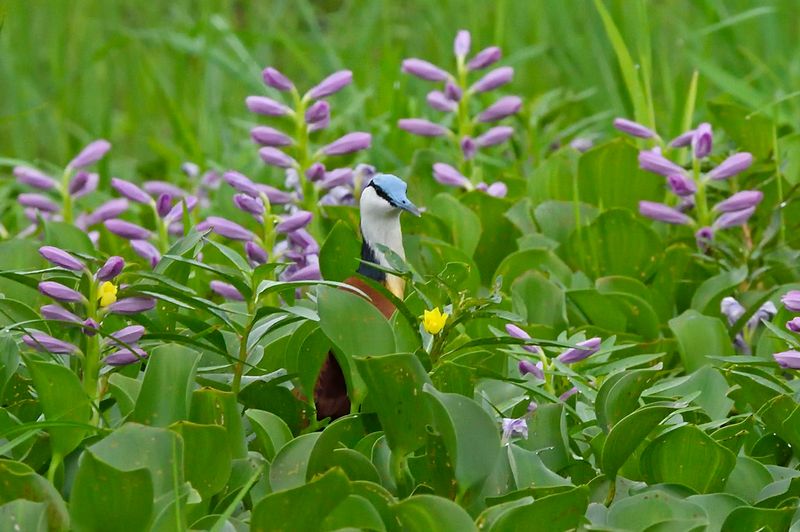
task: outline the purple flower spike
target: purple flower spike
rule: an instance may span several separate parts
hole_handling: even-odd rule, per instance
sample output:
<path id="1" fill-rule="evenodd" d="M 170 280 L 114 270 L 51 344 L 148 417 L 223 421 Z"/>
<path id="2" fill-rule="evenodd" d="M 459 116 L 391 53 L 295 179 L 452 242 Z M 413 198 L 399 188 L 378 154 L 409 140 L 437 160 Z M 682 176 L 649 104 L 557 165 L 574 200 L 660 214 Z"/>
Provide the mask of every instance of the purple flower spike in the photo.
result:
<path id="1" fill-rule="evenodd" d="M 763 200 L 763 195 L 762 191 L 749 190 L 736 193 L 725 200 L 715 205 L 713 210 L 717 212 L 732 212 L 757 206 Z"/>
<path id="2" fill-rule="evenodd" d="M 274 128 L 266 126 L 258 126 L 250 130 L 251 137 L 255 142 L 264 146 L 272 146 L 277 147 L 288 146 L 292 144 L 292 140 L 288 136 Z"/>
<path id="3" fill-rule="evenodd" d="M 787 310 L 794 312 L 800 312 L 800 290 L 791 290 L 781 297 L 781 301 Z"/>
<path id="4" fill-rule="evenodd" d="M 237 191 L 248 195 L 252 197 L 259 197 L 259 192 L 254 183 L 248 178 L 242 174 L 234 171 L 228 171 L 223 174 L 223 179 Z"/>
<path id="5" fill-rule="evenodd" d="M 291 111 L 287 106 L 270 98 L 262 96 L 250 96 L 246 98 L 246 105 L 251 112 L 262 115 L 269 116 L 282 116 L 287 114 Z"/>
<path id="6" fill-rule="evenodd" d="M 675 148 L 685 147 L 690 145 L 694 136 L 695 130 L 689 130 L 672 140 L 669 144 L 670 147 Z"/>
<path id="7" fill-rule="evenodd" d="M 258 264 L 265 264 L 268 260 L 268 255 L 266 251 L 258 245 L 250 241 L 245 244 L 245 249 L 247 256 L 251 263 Z"/>
<path id="8" fill-rule="evenodd" d="M 129 240 L 144 240 L 150 237 L 150 231 L 138 225 L 119 219 L 111 219 L 104 222 L 105 227 L 111 232 L 116 235 Z"/>
<path id="9" fill-rule="evenodd" d="M 508 194 L 508 189 L 506 184 L 498 181 L 488 186 L 486 193 L 491 196 L 499 198 L 503 198 Z"/>
<path id="10" fill-rule="evenodd" d="M 558 356 L 556 359 L 565 364 L 572 364 L 584 360 L 598 351 L 602 341 L 598 336 L 590 339 L 577 343 L 577 347 L 568 349 Z"/>
<path id="11" fill-rule="evenodd" d="M 143 184 L 143 187 L 146 192 L 154 197 L 157 197 L 162 194 L 168 194 L 174 198 L 180 198 L 187 195 L 185 191 L 178 187 L 170 183 L 162 181 L 152 180 L 154 181 L 148 181 Z"/>
<path id="12" fill-rule="evenodd" d="M 655 132 L 643 125 L 633 121 L 622 118 L 616 118 L 613 122 L 613 126 L 618 130 L 632 136 L 645 139 L 652 138 L 656 136 Z"/>
<path id="13" fill-rule="evenodd" d="M 254 234 L 240 225 L 224 218 L 214 216 L 210 216 L 206 220 L 208 227 L 221 236 L 234 240 L 250 241 L 256 238 Z"/>
<path id="14" fill-rule="evenodd" d="M 149 204 L 152 200 L 151 196 L 138 186 L 128 181 L 117 178 L 112 178 L 111 185 L 120 195 L 132 201 L 144 204 Z"/>
<path id="15" fill-rule="evenodd" d="M 56 300 L 64 302 L 81 302 L 85 300 L 82 294 L 57 282 L 49 281 L 44 281 L 39 283 L 38 288 L 41 293 Z"/>
<path id="16" fill-rule="evenodd" d="M 240 292 L 232 285 L 221 281 L 214 280 L 210 282 L 210 286 L 213 291 L 226 299 L 238 301 L 243 301 L 244 299 Z"/>
<path id="17" fill-rule="evenodd" d="M 100 160 L 111 149 L 111 144 L 105 140 L 101 139 L 93 142 L 88 145 L 69 163 L 68 167 L 75 169 L 80 169 L 93 164 Z"/>
<path id="18" fill-rule="evenodd" d="M 487 92 L 500 87 L 512 81 L 514 73 L 513 67 L 501 67 L 491 71 L 485 75 L 479 80 L 473 84 L 470 90 L 475 93 Z"/>
<path id="19" fill-rule="evenodd" d="M 700 159 L 707 157 L 712 152 L 713 138 L 712 126 L 708 123 L 702 123 L 696 129 L 691 142 L 695 158 Z"/>
<path id="20" fill-rule="evenodd" d="M 156 210 L 159 217 L 164 218 L 170 211 L 172 207 L 172 197 L 168 194 L 161 194 L 158 198 L 156 202 Z"/>
<path id="21" fill-rule="evenodd" d="M 310 223 L 313 217 L 313 213 L 306 211 L 296 211 L 296 212 L 284 218 L 275 228 L 277 232 L 285 234 L 290 233 L 306 226 Z"/>
<path id="22" fill-rule="evenodd" d="M 645 170 L 665 176 L 684 173 L 684 169 L 661 155 L 661 154 L 654 151 L 643 151 L 639 153 L 638 159 L 640 167 Z"/>
<path id="23" fill-rule="evenodd" d="M 338 168 L 326 173 L 324 179 L 320 182 L 320 186 L 325 189 L 330 189 L 339 186 L 352 184 L 353 180 L 353 172 L 351 168 Z"/>
<path id="24" fill-rule="evenodd" d="M 795 317 L 787 322 L 786 324 L 786 328 L 791 331 L 796 333 L 800 333 L 800 317 Z"/>
<path id="25" fill-rule="evenodd" d="M 266 196 L 271 204 L 286 204 L 292 202 L 294 198 L 291 194 L 268 185 L 259 184 L 257 186 L 260 193 Z"/>
<path id="26" fill-rule="evenodd" d="M 147 240 L 131 240 L 131 246 L 134 252 L 140 257 L 147 261 L 151 268 L 155 268 L 159 262 L 161 257 L 160 253 L 156 247 Z"/>
<path id="27" fill-rule="evenodd" d="M 59 206 L 46 196 L 34 193 L 21 193 L 17 198 L 20 205 L 48 213 L 59 212 Z"/>
<path id="28" fill-rule="evenodd" d="M 673 193 L 681 197 L 690 196 L 696 192 L 696 185 L 692 179 L 682 173 L 677 173 L 675 174 L 670 174 L 667 178 L 668 184 Z"/>
<path id="29" fill-rule="evenodd" d="M 513 437 L 521 437 L 524 439 L 528 439 L 528 430 L 527 421 L 523 418 L 516 419 L 510 418 L 503 418 L 502 425 L 503 434 L 502 439 L 506 442 Z"/>
<path id="30" fill-rule="evenodd" d="M 297 281 L 316 280 L 321 279 L 321 273 L 318 263 L 313 263 L 296 270 L 285 276 L 284 280 L 288 282 Z"/>
<path id="31" fill-rule="evenodd" d="M 445 85 L 444 95 L 448 99 L 454 102 L 457 102 L 461 100 L 463 91 L 453 80 L 448 80 Z"/>
<path id="32" fill-rule="evenodd" d="M 307 169 L 305 174 L 308 179 L 313 182 L 320 181 L 325 177 L 326 171 L 324 164 L 316 162 Z"/>
<path id="33" fill-rule="evenodd" d="M 481 148 L 497 145 L 503 143 L 513 136 L 514 131 L 512 127 L 508 126 L 498 126 L 490 129 L 475 139 L 477 146 Z"/>
<path id="34" fill-rule="evenodd" d="M 244 194 L 238 194 L 233 197 L 234 204 L 241 210 L 257 217 L 260 217 L 265 212 L 265 208 L 260 199 L 256 199 Z"/>
<path id="35" fill-rule="evenodd" d="M 13 173 L 19 182 L 41 190 L 48 190 L 54 188 L 56 184 L 55 180 L 41 172 L 33 168 L 20 166 L 14 168 Z"/>
<path id="36" fill-rule="evenodd" d="M 72 271 L 82 271 L 85 265 L 75 257 L 66 251 L 53 246 L 44 246 L 39 248 L 39 253 L 47 260 L 53 264 Z"/>
<path id="37" fill-rule="evenodd" d="M 72 354 L 78 350 L 77 346 L 67 342 L 62 341 L 41 332 L 33 331 L 29 335 L 25 335 L 21 338 L 25 344 L 37 350 L 49 352 L 55 354 Z"/>
<path id="38" fill-rule="evenodd" d="M 288 234 L 289 239 L 292 244 L 302 249 L 305 254 L 317 254 L 319 251 L 319 244 L 309 232 L 304 229 L 299 229 Z"/>
<path id="39" fill-rule="evenodd" d="M 448 129 L 440 125 L 424 119 L 418 119 L 412 118 L 410 119 L 400 119 L 398 122 L 398 127 L 410 133 L 421 136 L 432 137 L 445 136 L 451 132 Z"/>
<path id="40" fill-rule="evenodd" d="M 437 82 L 448 80 L 450 76 L 446 71 L 427 61 L 415 58 L 404 59 L 401 68 L 402 72 L 410 74 L 424 80 Z"/>
<path id="41" fill-rule="evenodd" d="M 289 168 L 296 164 L 295 160 L 277 148 L 269 147 L 264 147 L 259 150 L 259 154 L 262 160 L 267 164 L 282 168 Z"/>
<path id="42" fill-rule="evenodd" d="M 115 367 L 129 365 L 138 362 L 147 357 L 147 353 L 139 347 L 137 346 L 130 349 L 126 348 L 118 350 L 110 355 L 106 356 L 103 361 L 107 365 Z"/>
<path id="43" fill-rule="evenodd" d="M 469 31 L 461 30 L 457 32 L 454 42 L 454 54 L 459 58 L 464 58 L 469 53 L 471 42 L 471 37 Z"/>
<path id="44" fill-rule="evenodd" d="M 698 248 L 704 253 L 710 249 L 713 240 L 714 234 L 712 227 L 702 227 L 695 233 L 695 237 Z"/>
<path id="45" fill-rule="evenodd" d="M 130 315 L 148 311 L 154 308 L 156 304 L 155 299 L 147 297 L 129 297 L 117 301 L 106 307 L 108 311 L 114 314 Z"/>
<path id="46" fill-rule="evenodd" d="M 720 230 L 742 225 L 746 223 L 752 216 L 757 208 L 753 207 L 742 210 L 724 213 L 714 222 L 713 226 L 715 230 Z"/>
<path id="47" fill-rule="evenodd" d="M 109 281 L 113 279 L 122 272 L 125 265 L 125 262 L 123 258 L 118 256 L 110 256 L 103 266 L 97 271 L 95 276 L 98 281 Z"/>
<path id="48" fill-rule="evenodd" d="M 57 304 L 48 304 L 50 305 L 45 305 L 40 308 L 40 313 L 45 319 L 52 320 L 76 323 L 81 323 L 81 318 Z"/>
<path id="49" fill-rule="evenodd" d="M 501 48 L 494 46 L 482 50 L 475 55 L 468 63 L 467 66 L 469 70 L 478 70 L 483 69 L 493 64 L 501 59 L 502 55 Z"/>
<path id="50" fill-rule="evenodd" d="M 664 204 L 646 201 L 639 201 L 639 210 L 640 214 L 648 218 L 670 224 L 684 225 L 688 225 L 692 223 L 692 219 L 685 214 Z"/>
<path id="51" fill-rule="evenodd" d="M 477 152 L 477 145 L 474 139 L 469 137 L 465 137 L 461 139 L 460 145 L 464 159 L 466 160 L 470 160 L 474 158 Z"/>
<path id="52" fill-rule="evenodd" d="M 123 198 L 118 198 L 106 202 L 96 209 L 88 218 L 87 225 L 92 225 L 103 222 L 109 219 L 114 218 L 125 212 L 128 207 L 128 201 Z"/>
<path id="53" fill-rule="evenodd" d="M 775 360 L 782 368 L 791 369 L 800 369 L 800 352 L 794 350 L 790 350 L 784 352 L 776 353 L 772 356 Z"/>
<path id="54" fill-rule="evenodd" d="M 478 115 L 477 120 L 480 122 L 495 122 L 512 115 L 516 113 L 521 109 L 522 101 L 518 96 L 507 96 L 500 99 Z"/>
<path id="55" fill-rule="evenodd" d="M 729 157 L 707 174 L 712 179 L 717 180 L 726 179 L 742 172 L 749 168 L 753 161 L 753 157 L 750 153 L 742 152 Z"/>
<path id="56" fill-rule="evenodd" d="M 284 75 L 273 67 L 268 67 L 261 73 L 265 84 L 280 91 L 290 91 L 294 86 L 292 82 Z"/>
<path id="57" fill-rule="evenodd" d="M 324 79 L 316 86 L 309 90 L 306 97 L 312 99 L 320 99 L 331 95 L 339 91 L 351 83 L 353 79 L 352 72 L 348 70 L 343 70 L 334 73 Z"/>
<path id="58" fill-rule="evenodd" d="M 433 173 L 435 180 L 444 185 L 464 188 L 469 189 L 471 185 L 470 181 L 453 167 L 445 163 L 435 163 L 433 166 Z"/>
<path id="59" fill-rule="evenodd" d="M 330 105 L 327 101 L 321 100 L 311 105 L 306 111 L 305 116 L 305 121 L 310 124 L 330 119 Z"/>
<path id="60" fill-rule="evenodd" d="M 436 110 L 444 112 L 454 112 L 458 106 L 456 102 L 446 97 L 444 93 L 440 91 L 430 91 L 428 94 L 426 99 L 430 107 Z"/>
<path id="61" fill-rule="evenodd" d="M 539 379 L 544 379 L 544 374 L 542 369 L 536 364 L 530 361 L 526 360 L 521 360 L 518 365 L 518 369 L 520 373 L 523 377 L 528 374 L 532 374 L 535 377 Z"/>
<path id="62" fill-rule="evenodd" d="M 372 138 L 369 133 L 359 132 L 353 132 L 343 136 L 333 142 L 322 148 L 322 152 L 328 156 L 343 155 L 370 148 Z"/>

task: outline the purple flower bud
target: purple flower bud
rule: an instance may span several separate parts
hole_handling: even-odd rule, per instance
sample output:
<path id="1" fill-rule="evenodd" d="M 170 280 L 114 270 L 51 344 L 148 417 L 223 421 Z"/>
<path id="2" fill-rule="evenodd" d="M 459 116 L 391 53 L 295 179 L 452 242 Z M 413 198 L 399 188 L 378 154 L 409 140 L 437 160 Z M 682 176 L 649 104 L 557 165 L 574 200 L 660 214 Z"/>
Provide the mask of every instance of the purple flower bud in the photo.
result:
<path id="1" fill-rule="evenodd" d="M 34 193 L 21 193 L 17 198 L 20 205 L 36 209 L 40 211 L 49 213 L 58 212 L 59 208 L 57 204 L 47 197 L 43 195 Z"/>
<path id="2" fill-rule="evenodd" d="M 319 181 L 325 177 L 326 170 L 324 164 L 316 162 L 307 169 L 305 174 L 308 179 L 313 182 Z"/>
<path id="3" fill-rule="evenodd" d="M 424 80 L 437 82 L 440 81 L 444 81 L 450 78 L 450 75 L 442 69 L 425 60 L 414 58 L 404 59 L 401 69 L 404 72 L 410 74 Z"/>
<path id="4" fill-rule="evenodd" d="M 241 210 L 255 216 L 260 217 L 265 212 L 265 208 L 261 200 L 249 196 L 244 194 L 238 194 L 233 197 L 234 204 Z"/>
<path id="5" fill-rule="evenodd" d="M 186 196 L 186 192 L 180 188 L 170 183 L 162 181 L 152 180 L 154 181 L 148 181 L 143 184 L 143 187 L 146 192 L 154 197 L 157 197 L 162 194 L 168 194 L 174 198 L 180 198 Z"/>
<path id="6" fill-rule="evenodd" d="M 318 263 L 313 263 L 296 270 L 285 276 L 284 280 L 288 282 L 296 281 L 317 280 L 321 279 L 321 273 Z"/>
<path id="7" fill-rule="evenodd" d="M 793 319 L 789 320 L 786 324 L 786 328 L 791 331 L 796 333 L 800 333 L 800 317 L 794 317 Z"/>
<path id="8" fill-rule="evenodd" d="M 581 137 L 577 137 L 570 141 L 569 146 L 574 149 L 582 153 L 587 151 L 592 148 L 594 144 L 592 140 L 588 138 Z"/>
<path id="9" fill-rule="evenodd" d="M 343 70 L 334 73 L 322 80 L 319 84 L 308 91 L 305 97 L 312 99 L 317 99 L 329 96 L 339 91 L 351 83 L 353 78 L 351 70 Z"/>
<path id="10" fill-rule="evenodd" d="M 50 305 L 45 305 L 40 308 L 40 312 L 45 319 L 52 320 L 76 323 L 81 323 L 81 318 L 57 304 L 48 304 Z"/>
<path id="11" fill-rule="evenodd" d="M 53 264 L 72 271 L 82 271 L 85 265 L 75 257 L 66 251 L 56 247 L 50 246 L 44 246 L 39 248 L 39 253 L 47 260 Z"/>
<path id="12" fill-rule="evenodd" d="M 324 154 L 330 156 L 347 154 L 370 148 L 372 136 L 368 133 L 360 132 L 354 132 L 345 135 L 324 147 L 321 150 Z"/>
<path id="13" fill-rule="evenodd" d="M 714 233 L 712 227 L 703 227 L 696 231 L 695 235 L 696 243 L 699 249 L 705 254 L 711 247 L 711 242 L 713 241 Z"/>
<path id="14" fill-rule="evenodd" d="M 661 154 L 654 151 L 640 151 L 638 158 L 639 164 L 642 169 L 665 176 L 684 173 L 684 169 L 661 155 Z"/>
<path id="15" fill-rule="evenodd" d="M 477 146 L 482 148 L 500 144 L 512 137 L 514 131 L 512 127 L 508 126 L 498 126 L 490 129 L 475 139 L 475 142 Z"/>
<path id="16" fill-rule="evenodd" d="M 221 281 L 214 280 L 210 282 L 210 287 L 214 292 L 223 297 L 230 300 L 243 301 L 244 299 L 240 292 L 232 285 Z"/>
<path id="17" fill-rule="evenodd" d="M 28 185 L 41 190 L 48 190 L 54 188 L 56 184 L 55 180 L 41 172 L 33 168 L 21 166 L 16 166 L 13 171 L 14 175 L 20 183 Z"/>
<path id="18" fill-rule="evenodd" d="M 732 212 L 757 206 L 763 200 L 763 194 L 761 191 L 751 190 L 737 192 L 725 200 L 715 205 L 713 210 L 717 212 Z"/>
<path id="19" fill-rule="evenodd" d="M 794 312 L 800 312 L 800 290 L 791 290 L 781 297 L 781 301 L 787 310 Z"/>
<path id="20" fill-rule="evenodd" d="M 70 162 L 68 166 L 75 169 L 80 169 L 95 163 L 101 159 L 111 149 L 111 144 L 105 140 L 101 139 L 93 142 L 88 145 Z"/>
<path id="21" fill-rule="evenodd" d="M 36 331 L 31 331 L 31 334 L 27 334 L 22 337 L 23 342 L 27 345 L 37 350 L 49 352 L 55 354 L 72 354 L 78 350 L 77 346 L 57 339 L 44 333 Z"/>
<path id="22" fill-rule="evenodd" d="M 434 137 L 447 135 L 450 131 L 448 129 L 440 125 L 424 119 L 413 119 L 400 119 L 398 122 L 398 127 L 410 133 L 421 136 Z"/>
<path id="23" fill-rule="evenodd" d="M 257 187 L 260 193 L 266 195 L 270 203 L 274 205 L 285 204 L 292 202 L 294 198 L 291 194 L 268 185 L 257 184 Z"/>
<path id="24" fill-rule="evenodd" d="M 338 168 L 326 173 L 324 179 L 320 182 L 320 186 L 325 189 L 330 189 L 339 186 L 352 184 L 353 180 L 353 171 L 349 168 Z"/>
<path id="25" fill-rule="evenodd" d="M 445 112 L 453 112 L 458 108 L 457 103 L 447 98 L 443 92 L 439 91 L 430 91 L 427 96 L 427 102 L 433 109 Z"/>
<path id="26" fill-rule="evenodd" d="M 246 105 L 251 112 L 262 115 L 269 116 L 282 116 L 287 114 L 291 111 L 288 107 L 270 98 L 262 96 L 250 96 L 246 98 Z"/>
<path id="27" fill-rule="evenodd" d="M 155 307 L 156 303 L 155 299 L 147 297 L 129 297 L 117 301 L 106 308 L 109 312 L 115 314 L 130 315 L 151 310 Z"/>
<path id="28" fill-rule="evenodd" d="M 224 218 L 213 216 L 211 216 L 206 219 L 207 224 L 212 231 L 221 236 L 234 240 L 250 241 L 256 238 L 254 234 L 240 225 Z"/>
<path id="29" fill-rule="evenodd" d="M 56 300 L 64 302 L 81 302 L 85 300 L 82 294 L 57 282 L 49 281 L 44 281 L 39 283 L 38 288 L 41 293 Z"/>
<path id="30" fill-rule="evenodd" d="M 753 161 L 753 157 L 750 153 L 742 152 L 730 156 L 719 165 L 708 173 L 708 175 L 711 179 L 718 180 L 725 179 L 738 174 L 744 171 L 750 167 Z"/>
<path id="31" fill-rule="evenodd" d="M 148 263 L 151 268 L 155 268 L 159 262 L 161 257 L 160 253 L 156 247 L 147 240 L 131 240 L 130 244 L 134 252 Z"/>
<path id="32" fill-rule="evenodd" d="M 499 198 L 503 198 L 508 194 L 508 189 L 506 184 L 498 181 L 488 186 L 486 193 L 491 196 Z"/>
<path id="33" fill-rule="evenodd" d="M 325 129 L 329 126 L 330 122 L 330 114 L 321 120 L 308 124 L 308 130 L 312 133 L 316 131 Z"/>
<path id="34" fill-rule="evenodd" d="M 777 313 L 777 309 L 772 301 L 765 301 L 747 322 L 747 326 L 750 330 L 754 330 L 764 321 L 771 321 Z"/>
<path id="35" fill-rule="evenodd" d="M 277 148 L 269 147 L 264 147 L 259 150 L 259 154 L 262 160 L 267 164 L 278 167 L 284 168 L 288 168 L 296 164 L 295 160 Z"/>
<path id="36" fill-rule="evenodd" d="M 578 393 L 578 389 L 574 386 L 559 396 L 559 400 L 563 402 L 566 402 L 569 398 Z"/>
<path id="37" fill-rule="evenodd" d="M 444 93 L 445 97 L 453 102 L 457 102 L 461 100 L 463 91 L 458 85 L 453 82 L 453 80 L 448 80 L 445 85 Z"/>
<path id="38" fill-rule="evenodd" d="M 512 337 L 514 338 L 526 340 L 531 339 L 528 333 L 519 327 L 513 324 L 506 324 L 505 327 L 506 332 Z M 522 348 L 532 353 L 539 353 L 540 351 L 538 347 L 533 345 L 523 345 Z"/>
<path id="39" fill-rule="evenodd" d="M 263 80 L 265 84 L 280 91 L 290 91 L 294 86 L 292 82 L 284 75 L 273 67 L 268 67 L 262 71 Z"/>
<path id="40" fill-rule="evenodd" d="M 469 31 L 464 30 L 460 30 L 456 35 L 454 42 L 454 54 L 457 56 L 455 57 L 464 58 L 469 52 L 471 41 L 471 37 Z"/>
<path id="41" fill-rule="evenodd" d="M 633 121 L 622 118 L 616 118 L 613 122 L 613 126 L 618 130 L 629 135 L 640 138 L 648 139 L 656 136 L 655 132 L 643 125 Z"/>
<path id="42" fill-rule="evenodd" d="M 126 348 L 120 349 L 109 355 L 104 358 L 103 362 L 110 366 L 123 366 L 132 364 L 140 361 L 148 356 L 144 350 L 137 346 L 132 346 L 132 348 Z"/>
<path id="43" fill-rule="evenodd" d="M 732 326 L 745 314 L 746 310 L 735 298 L 729 296 L 723 298 L 720 304 L 720 311 L 722 315 L 726 317 L 728 324 Z"/>
<path id="44" fill-rule="evenodd" d="M 96 272 L 95 276 L 98 281 L 109 281 L 113 279 L 122 272 L 125 265 L 125 262 L 123 258 L 118 256 L 110 256 L 103 266 Z"/>
<path id="45" fill-rule="evenodd" d="M 313 213 L 306 211 L 296 211 L 296 212 L 284 218 L 275 228 L 277 232 L 285 234 L 290 233 L 306 226 L 310 223 L 313 217 Z"/>
<path id="46" fill-rule="evenodd" d="M 159 217 L 164 218 L 170 211 L 172 207 L 172 197 L 168 194 L 161 194 L 158 198 L 156 202 L 156 210 Z"/>
<path id="47" fill-rule="evenodd" d="M 521 437 L 524 439 L 528 439 L 528 430 L 527 421 L 523 418 L 516 419 L 510 418 L 503 418 L 502 422 L 503 440 L 507 442 L 511 437 Z"/>
<path id="48" fill-rule="evenodd" d="M 266 126 L 258 126 L 250 130 L 251 138 L 257 143 L 266 146 L 273 146 L 278 147 L 291 145 L 292 141 L 288 136 L 274 128 Z"/>
<path id="49" fill-rule="evenodd" d="M 482 77 L 481 79 L 474 83 L 470 89 L 474 93 L 488 92 L 500 87 L 512 81 L 514 73 L 513 67 L 501 67 L 491 71 Z"/>
<path id="50" fill-rule="evenodd" d="M 781 367 L 788 369 L 800 369 L 800 352 L 794 350 L 790 350 L 784 352 L 776 353 L 772 356 Z"/>
<path id="51" fill-rule="evenodd" d="M 314 123 L 329 119 L 330 115 L 330 105 L 327 101 L 321 100 L 311 105 L 306 111 L 305 118 L 306 123 Z"/>
<path id="52" fill-rule="evenodd" d="M 150 203 L 153 199 L 146 192 L 133 183 L 117 178 L 112 178 L 111 185 L 119 194 L 128 199 L 135 202 L 146 204 Z"/>
<path id="53" fill-rule="evenodd" d="M 107 345 L 112 345 L 116 344 L 122 347 L 138 342 L 145 332 L 145 328 L 139 324 L 125 327 L 110 334 L 106 339 L 104 343 Z"/>
<path id="54" fill-rule="evenodd" d="M 536 378 L 540 379 L 544 379 L 544 374 L 541 368 L 536 364 L 530 361 L 526 360 L 521 360 L 518 365 L 518 369 L 520 373 L 523 377 L 528 374 L 533 374 Z"/>
<path id="55" fill-rule="evenodd" d="M 82 189 L 89 181 L 89 174 L 84 171 L 80 171 L 71 179 L 68 188 L 68 194 L 73 195 L 78 191 Z"/>
<path id="56" fill-rule="evenodd" d="M 691 144 L 694 137 L 695 130 L 689 130 L 672 140 L 668 145 L 673 148 L 678 148 L 687 146 Z"/>
<path id="57" fill-rule="evenodd" d="M 240 173 L 233 171 L 228 171 L 223 174 L 223 179 L 237 191 L 248 195 L 252 197 L 259 197 L 259 192 L 254 183 L 247 177 Z"/>
<path id="58" fill-rule="evenodd" d="M 248 241 L 245 245 L 245 250 L 249 260 L 255 264 L 265 264 L 268 260 L 268 254 L 263 248 L 251 241 Z"/>
<path id="59" fill-rule="evenodd" d="M 164 217 L 164 219 L 168 224 L 182 219 L 185 208 L 186 212 L 190 212 L 198 205 L 198 199 L 194 196 L 187 196 L 175 204 L 167 213 Z"/>
<path id="60" fill-rule="evenodd" d="M 193 179 L 197 177 L 199 174 L 200 169 L 198 165 L 192 162 L 184 162 L 180 167 L 181 171 L 188 177 Z"/>
<path id="61" fill-rule="evenodd" d="M 488 67 L 501 59 L 502 55 L 501 48 L 494 46 L 483 49 L 477 53 L 467 64 L 468 70 L 479 70 Z"/>
<path id="62" fill-rule="evenodd" d="M 711 153 L 713 141 L 713 134 L 711 125 L 708 123 L 702 123 L 696 129 L 691 141 L 694 157 L 700 159 L 707 157 Z"/>
<path id="63" fill-rule="evenodd" d="M 593 338 L 577 343 L 577 347 L 568 349 L 558 356 L 556 359 L 565 364 L 570 364 L 582 361 L 598 351 L 602 340 L 598 337 L 593 337 Z"/>
<path id="64" fill-rule="evenodd" d="M 713 227 L 716 230 L 720 230 L 742 225 L 746 223 L 752 216 L 755 212 L 755 206 L 742 210 L 723 213 L 720 217 L 715 220 Z"/>
<path id="65" fill-rule="evenodd" d="M 308 254 L 318 254 L 320 249 L 318 243 L 310 233 L 304 229 L 299 229 L 292 232 L 287 235 L 291 243 L 303 250 L 303 253 Z"/>
<path id="66" fill-rule="evenodd" d="M 474 139 L 465 136 L 461 141 L 460 145 L 464 159 L 469 160 L 473 159 L 477 152 L 477 145 Z"/>
<path id="67" fill-rule="evenodd" d="M 93 173 L 79 172 L 70 183 L 68 190 L 69 192 L 75 199 L 86 195 L 96 190 L 99 182 L 99 174 Z"/>
<path id="68" fill-rule="evenodd" d="M 123 238 L 130 240 L 144 240 L 150 237 L 150 231 L 140 226 L 121 219 L 111 219 L 104 222 L 105 227 L 112 233 Z"/>
<path id="69" fill-rule="evenodd" d="M 98 331 L 100 326 L 97 321 L 91 318 L 86 318 L 88 319 L 84 320 L 82 329 L 84 334 L 87 336 L 92 337 L 96 335 Z"/>
<path id="70" fill-rule="evenodd" d="M 480 122 L 492 122 L 500 120 L 516 113 L 521 109 L 522 101 L 518 96 L 507 96 L 500 99 L 478 115 L 477 120 Z"/>
<path id="71" fill-rule="evenodd" d="M 433 166 L 433 174 L 436 181 L 444 185 L 460 187 L 469 189 L 471 184 L 470 181 L 453 167 L 445 163 L 435 163 Z"/>
<path id="72" fill-rule="evenodd" d="M 670 174 L 667 178 L 668 185 L 674 194 L 683 197 L 693 195 L 696 191 L 696 185 L 692 179 L 682 173 L 677 173 L 675 174 Z"/>
<path id="73" fill-rule="evenodd" d="M 692 223 L 692 219 L 683 213 L 666 205 L 658 203 L 646 201 L 639 201 L 639 210 L 640 214 L 648 218 L 666 223 L 681 225 L 688 225 Z"/>
<path id="74" fill-rule="evenodd" d="M 118 198 L 106 202 L 96 209 L 87 219 L 87 225 L 93 225 L 118 216 L 126 211 L 128 207 L 128 201 L 122 198 Z"/>

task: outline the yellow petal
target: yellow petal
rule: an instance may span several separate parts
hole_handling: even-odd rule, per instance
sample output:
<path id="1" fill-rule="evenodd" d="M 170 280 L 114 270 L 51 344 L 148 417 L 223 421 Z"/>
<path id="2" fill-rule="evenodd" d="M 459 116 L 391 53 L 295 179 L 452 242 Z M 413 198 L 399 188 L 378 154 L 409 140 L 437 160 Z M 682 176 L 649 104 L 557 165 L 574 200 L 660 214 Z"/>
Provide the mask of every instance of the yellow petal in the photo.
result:
<path id="1" fill-rule="evenodd" d="M 101 307 L 105 307 L 114 303 L 117 299 L 116 295 L 117 293 L 117 288 L 112 282 L 106 281 L 100 285 L 98 293 L 98 297 Z"/>
<path id="2" fill-rule="evenodd" d="M 437 306 L 432 311 L 424 310 L 423 323 L 424 328 L 429 334 L 436 335 L 444 328 L 448 315 L 442 313 Z"/>

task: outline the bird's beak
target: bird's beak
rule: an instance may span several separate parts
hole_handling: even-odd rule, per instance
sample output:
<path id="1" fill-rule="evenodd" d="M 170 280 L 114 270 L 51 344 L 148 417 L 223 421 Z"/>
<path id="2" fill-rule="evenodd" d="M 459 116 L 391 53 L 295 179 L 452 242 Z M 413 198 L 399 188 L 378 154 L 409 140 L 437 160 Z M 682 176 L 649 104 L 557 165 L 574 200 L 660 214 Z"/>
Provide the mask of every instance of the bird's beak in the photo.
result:
<path id="1" fill-rule="evenodd" d="M 414 205 L 410 200 L 406 200 L 400 207 L 401 209 L 406 211 L 410 213 L 415 216 L 420 217 L 421 213 L 417 206 Z"/>

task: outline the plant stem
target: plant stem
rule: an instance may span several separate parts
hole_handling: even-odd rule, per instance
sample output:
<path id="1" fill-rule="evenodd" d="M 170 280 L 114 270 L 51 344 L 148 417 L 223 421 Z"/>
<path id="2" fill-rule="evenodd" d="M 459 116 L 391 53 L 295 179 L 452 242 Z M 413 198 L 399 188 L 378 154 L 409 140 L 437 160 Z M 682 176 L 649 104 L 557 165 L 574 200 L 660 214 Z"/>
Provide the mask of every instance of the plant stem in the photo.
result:
<path id="1" fill-rule="evenodd" d="M 67 166 L 62 174 L 61 183 L 62 205 L 62 215 L 64 223 L 71 224 L 73 221 L 73 211 L 72 198 L 69 192 L 69 184 L 72 173 L 70 168 Z"/>
<path id="2" fill-rule="evenodd" d="M 95 335 L 90 336 L 86 335 L 86 347 L 83 360 L 83 389 L 94 406 L 98 401 L 98 382 L 100 366 L 100 360 L 99 337 Z M 87 306 L 87 316 L 97 322 L 97 302 L 98 298 L 97 289 L 97 284 L 94 279 L 90 278 L 89 282 L 90 290 Z M 99 408 L 93 408 L 92 420 L 92 424 L 98 424 L 99 420 Z"/>
<path id="3" fill-rule="evenodd" d="M 239 349 L 238 360 L 234 369 L 234 375 L 232 383 L 231 390 L 235 395 L 238 395 L 241 386 L 241 382 L 245 363 L 248 355 L 247 344 L 249 336 L 255 323 L 255 314 L 254 310 L 255 306 L 252 302 L 248 302 L 248 313 L 251 315 L 250 320 L 243 333 L 240 339 L 240 344 Z"/>
<path id="4" fill-rule="evenodd" d="M 696 208 L 698 215 L 698 222 L 701 227 L 705 227 L 710 225 L 709 214 L 706 195 L 706 185 L 700 176 L 700 163 L 698 159 L 694 157 L 693 162 L 693 178 L 697 189 L 695 197 Z"/>

